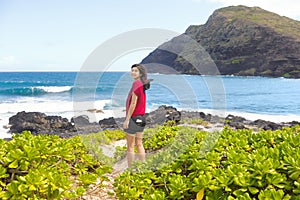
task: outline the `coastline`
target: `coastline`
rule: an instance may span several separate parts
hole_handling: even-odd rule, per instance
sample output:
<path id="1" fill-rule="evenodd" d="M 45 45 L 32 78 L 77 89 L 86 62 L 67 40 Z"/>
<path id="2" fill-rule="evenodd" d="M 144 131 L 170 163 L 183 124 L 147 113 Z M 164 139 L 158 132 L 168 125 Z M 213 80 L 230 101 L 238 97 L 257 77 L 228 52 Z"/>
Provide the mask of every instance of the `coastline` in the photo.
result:
<path id="1" fill-rule="evenodd" d="M 300 115 L 292 114 L 285 114 L 279 115 L 281 114 L 260 113 L 257 113 L 240 111 L 226 110 L 224 111 L 220 110 L 204 109 L 200 109 L 194 112 L 202 112 L 207 114 L 216 115 L 220 117 L 224 117 L 224 118 L 229 115 L 232 115 L 242 117 L 248 120 L 254 121 L 259 119 L 276 123 L 281 123 L 295 121 L 300 121 Z M 177 109 L 180 111 L 192 111 L 194 110 L 186 109 Z"/>
<path id="2" fill-rule="evenodd" d="M 299 80 L 280 78 L 247 77 L 223 76 L 218 77 L 212 76 L 175 75 L 151 74 L 151 78 L 155 80 L 147 95 L 147 113 L 151 112 L 157 109 L 161 105 L 170 105 L 175 107 L 180 111 L 195 111 L 213 115 L 219 115 L 224 118 L 230 114 L 243 117 L 253 121 L 260 119 L 278 123 L 292 121 L 299 121 L 300 112 L 298 108 L 300 101 Z M 74 81 L 77 73 L 29 73 L 24 76 L 24 74 L 14 73 L 10 75 L 13 79 L 7 76 L 3 76 L 0 109 L 0 138 L 11 137 L 6 133 L 8 129 L 2 128 L 9 123 L 9 118 L 21 111 L 32 112 L 40 112 L 44 113 L 48 116 L 60 116 L 69 120 L 74 116 L 87 115 L 91 123 L 97 123 L 101 120 L 111 117 L 120 118 L 125 115 L 122 107 L 127 94 L 126 84 L 131 82 L 121 73 L 113 73 L 105 73 L 97 87 L 97 91 L 79 91 L 82 98 L 78 101 L 74 100 Z M 217 79 L 222 79 L 224 90 L 220 98 L 227 102 L 224 106 L 218 105 L 218 97 L 215 90 L 213 97 L 207 86 L 208 82 L 212 83 Z M 173 87 L 181 80 L 185 83 L 187 87 L 181 88 Z M 96 113 L 88 112 L 89 109 L 96 109 L 104 111 L 104 113 Z M 218 107 L 226 109 L 224 112 L 212 109 Z M 93 98 L 83 98 L 91 94 Z M 63 75 L 67 79 L 60 79 Z M 117 84 L 109 84 L 109 82 L 115 83 Z"/>
<path id="3" fill-rule="evenodd" d="M 147 124 L 146 128 L 153 127 L 157 125 L 162 125 L 165 121 L 176 120 L 178 125 L 182 125 L 186 124 L 186 121 L 193 120 L 200 120 L 208 124 L 204 129 L 208 132 L 210 128 L 214 129 L 228 125 L 236 129 L 245 128 L 252 128 L 255 130 L 263 129 L 268 130 L 273 130 L 280 129 L 285 126 L 292 126 L 300 123 L 298 122 L 300 121 L 296 115 L 289 115 L 288 117 L 283 115 L 276 115 L 248 113 L 244 113 L 233 111 L 202 110 L 195 111 L 188 109 L 178 109 L 171 106 L 161 105 L 156 109 L 146 113 L 147 119 Z M 73 125 L 72 129 L 68 130 L 63 128 L 61 129 L 44 129 L 40 127 L 36 130 L 43 130 L 40 132 L 38 131 L 34 134 L 56 134 L 62 137 L 71 137 L 75 135 L 93 133 L 108 129 L 121 129 L 125 117 L 115 117 L 107 115 L 105 110 L 98 113 L 103 113 L 105 117 L 97 121 L 90 122 L 88 117 L 83 115 L 73 118 L 65 118 L 62 116 L 48 116 L 44 113 L 39 113 L 46 118 L 54 118 L 55 120 L 60 119 L 65 123 L 68 121 L 68 127 Z M 6 130 L 1 124 L 1 138 L 8 139 L 12 136 L 8 127 L 13 128 L 15 124 L 6 125 Z M 19 112 L 22 113 L 27 113 L 32 117 L 36 118 L 37 112 Z M 31 123 L 30 127 L 34 130 L 34 122 L 26 121 L 26 123 Z M 20 119 L 18 119 L 16 123 L 20 123 Z M 24 118 L 31 119 L 28 116 Z M 11 118 L 17 115 L 14 115 L 9 118 Z M 94 112 L 92 109 L 90 112 Z M 112 115 L 114 113 L 110 111 Z M 61 126 L 60 124 L 55 126 Z"/>

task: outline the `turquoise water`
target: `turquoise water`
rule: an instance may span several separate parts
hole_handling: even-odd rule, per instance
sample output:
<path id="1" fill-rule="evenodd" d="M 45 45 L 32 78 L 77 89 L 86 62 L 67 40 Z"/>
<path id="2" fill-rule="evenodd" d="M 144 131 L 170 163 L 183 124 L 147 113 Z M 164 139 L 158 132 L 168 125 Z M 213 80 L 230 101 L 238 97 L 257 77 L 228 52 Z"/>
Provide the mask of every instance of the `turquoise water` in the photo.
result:
<path id="1" fill-rule="evenodd" d="M 169 105 L 174 106 L 179 109 L 204 111 L 205 113 L 218 114 L 214 111 L 222 111 L 221 115 L 233 114 L 244 117 L 251 120 L 262 119 L 278 122 L 295 120 L 300 122 L 300 79 L 252 77 L 218 76 L 163 75 L 161 74 L 149 74 L 149 78 L 154 79 L 149 90 L 147 90 L 147 112 L 154 110 L 161 105 Z M 10 137 L 4 126 L 8 124 L 10 117 L 21 111 L 34 112 L 42 112 L 48 115 L 58 115 L 70 119 L 74 116 L 84 115 L 88 116 L 91 122 L 96 122 L 103 118 L 114 117 L 124 117 L 125 100 L 132 83 L 129 73 L 121 72 L 89 73 L 67 72 L 0 72 L 0 137 Z M 105 111 L 103 112 L 90 112 L 89 109 L 95 109 Z"/>
<path id="2" fill-rule="evenodd" d="M 147 91 L 147 105 L 149 109 L 163 104 L 184 108 L 217 109 L 224 109 L 232 111 L 246 112 L 262 114 L 300 114 L 300 80 L 296 79 L 252 77 L 218 76 L 200 76 L 149 74 L 149 77 L 155 79 L 152 83 L 151 89 Z M 124 100 L 131 85 L 131 79 L 128 73 L 122 72 L 88 73 L 81 77 L 76 72 L 3 72 L 0 75 L 0 105 L 24 104 L 28 103 L 30 108 L 32 102 L 49 102 L 96 101 L 114 100 L 115 103 L 104 105 L 103 109 L 111 109 L 112 106 L 124 106 Z M 10 111 L 3 109 L 1 113 Z"/>

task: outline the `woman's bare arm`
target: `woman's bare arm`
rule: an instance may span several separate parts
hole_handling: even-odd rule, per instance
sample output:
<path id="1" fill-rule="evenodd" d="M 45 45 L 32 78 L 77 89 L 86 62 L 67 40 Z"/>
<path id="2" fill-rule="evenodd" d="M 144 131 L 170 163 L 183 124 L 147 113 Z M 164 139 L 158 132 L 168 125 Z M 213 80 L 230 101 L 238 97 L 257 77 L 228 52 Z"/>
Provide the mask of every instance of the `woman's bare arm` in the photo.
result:
<path id="1" fill-rule="evenodd" d="M 123 128 L 126 129 L 128 128 L 130 117 L 131 119 L 132 113 L 133 113 L 137 103 L 138 98 L 136 94 L 132 93 L 131 102 L 129 108 L 124 124 L 123 123 Z"/>
<path id="2" fill-rule="evenodd" d="M 136 94 L 132 93 L 131 104 L 130 104 L 128 112 L 126 118 L 127 120 L 131 120 L 130 119 L 135 108 L 137 103 L 138 98 Z"/>

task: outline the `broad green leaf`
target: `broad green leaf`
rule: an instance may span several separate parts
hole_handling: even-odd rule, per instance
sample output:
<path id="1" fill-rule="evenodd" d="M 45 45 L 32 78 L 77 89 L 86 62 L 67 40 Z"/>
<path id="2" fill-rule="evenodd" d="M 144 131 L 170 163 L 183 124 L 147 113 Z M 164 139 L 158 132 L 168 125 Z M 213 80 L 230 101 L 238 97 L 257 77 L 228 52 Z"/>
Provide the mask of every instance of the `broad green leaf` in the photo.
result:
<path id="1" fill-rule="evenodd" d="M 251 194 L 257 194 L 259 191 L 260 190 L 254 187 L 250 187 L 248 188 Z"/>
<path id="2" fill-rule="evenodd" d="M 8 167 L 11 168 L 17 168 L 18 166 L 18 160 L 13 161 L 12 163 L 10 163 Z"/>
<path id="3" fill-rule="evenodd" d="M 202 200 L 204 196 L 204 189 L 201 189 L 197 194 L 196 200 Z"/>
<path id="4" fill-rule="evenodd" d="M 7 185 L 7 189 L 10 193 L 14 194 L 18 194 L 18 182 L 17 181 L 13 181 Z"/>
<path id="5" fill-rule="evenodd" d="M 30 185 L 29 188 L 30 191 L 32 191 L 36 190 L 36 187 L 34 185 Z"/>

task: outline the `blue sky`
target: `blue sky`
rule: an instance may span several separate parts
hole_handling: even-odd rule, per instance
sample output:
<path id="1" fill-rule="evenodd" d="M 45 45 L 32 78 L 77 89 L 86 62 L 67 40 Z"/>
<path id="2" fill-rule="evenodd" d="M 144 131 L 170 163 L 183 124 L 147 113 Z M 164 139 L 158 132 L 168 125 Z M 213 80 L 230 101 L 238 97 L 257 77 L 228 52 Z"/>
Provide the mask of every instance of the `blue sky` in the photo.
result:
<path id="1" fill-rule="evenodd" d="M 76 1 L 66 0 L 0 0 L 0 71 L 78 71 L 92 51 L 104 42 L 117 35 L 133 30 L 145 28 L 154 28 L 165 29 L 177 32 L 182 33 L 187 29 L 189 25 L 196 25 L 204 24 L 215 9 L 231 5 L 236 5 L 259 6 L 267 10 L 298 20 L 300 20 L 300 2 L 291 0 L 274 0 L 270 1 L 252 0 L 148 0 L 125 0 L 121 1 L 105 0 L 90 0 L 86 1 L 80 0 Z M 151 50 L 148 49 L 134 52 L 122 57 L 113 63 L 110 70 L 127 70 L 132 63 L 140 62 Z"/>

